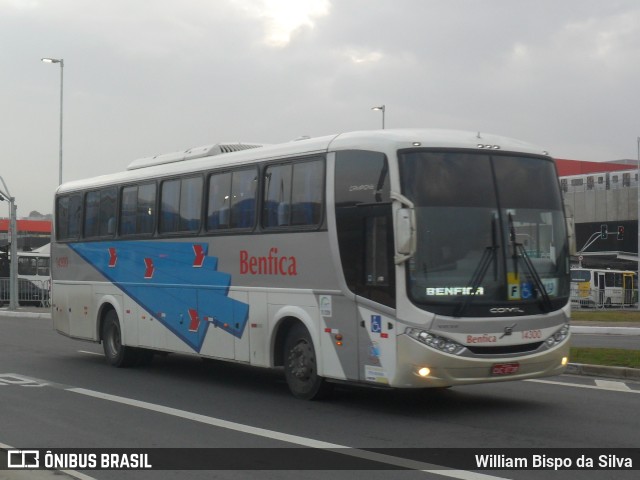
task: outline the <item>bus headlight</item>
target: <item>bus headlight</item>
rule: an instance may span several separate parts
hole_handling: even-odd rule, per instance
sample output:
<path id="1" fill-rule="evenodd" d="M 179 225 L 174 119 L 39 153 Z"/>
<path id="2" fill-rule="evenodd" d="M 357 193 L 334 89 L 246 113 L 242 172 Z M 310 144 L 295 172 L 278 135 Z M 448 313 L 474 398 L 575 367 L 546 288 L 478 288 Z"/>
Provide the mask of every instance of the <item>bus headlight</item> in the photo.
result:
<path id="1" fill-rule="evenodd" d="M 564 341 L 567 337 L 569 333 L 569 324 L 565 324 L 556 332 L 547 339 L 545 343 L 546 343 L 548 347 L 552 347 Z"/>
<path id="2" fill-rule="evenodd" d="M 432 334 L 423 330 L 407 327 L 404 333 L 416 340 L 437 350 L 452 354 L 459 354 L 465 347 L 452 340 Z"/>

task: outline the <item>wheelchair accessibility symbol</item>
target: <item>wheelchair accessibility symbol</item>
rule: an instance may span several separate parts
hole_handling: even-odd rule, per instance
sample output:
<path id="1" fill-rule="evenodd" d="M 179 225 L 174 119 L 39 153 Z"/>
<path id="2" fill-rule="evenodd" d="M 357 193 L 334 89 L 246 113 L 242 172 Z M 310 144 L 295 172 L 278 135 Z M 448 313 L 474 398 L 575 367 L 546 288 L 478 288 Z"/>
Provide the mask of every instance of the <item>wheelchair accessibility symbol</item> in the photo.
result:
<path id="1" fill-rule="evenodd" d="M 381 333 L 381 323 L 382 325 L 381 316 L 379 315 L 371 315 L 371 332 L 374 333 Z"/>
<path id="2" fill-rule="evenodd" d="M 530 283 L 522 283 L 521 288 L 521 298 L 524 299 L 529 299 L 533 297 L 533 285 Z"/>

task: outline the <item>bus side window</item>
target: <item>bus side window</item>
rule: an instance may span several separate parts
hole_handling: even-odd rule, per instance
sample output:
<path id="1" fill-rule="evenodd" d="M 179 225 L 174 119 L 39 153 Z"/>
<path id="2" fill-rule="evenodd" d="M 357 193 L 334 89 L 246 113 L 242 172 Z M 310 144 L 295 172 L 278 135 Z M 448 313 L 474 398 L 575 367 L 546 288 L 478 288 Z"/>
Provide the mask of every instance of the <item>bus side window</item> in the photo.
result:
<path id="1" fill-rule="evenodd" d="M 63 241 L 78 240 L 82 221 L 82 196 L 78 193 L 69 195 L 58 197 L 56 203 L 56 239 Z"/>
<path id="2" fill-rule="evenodd" d="M 161 189 L 161 208 L 159 229 L 160 233 L 192 232 L 197 232 L 200 228 L 202 189 L 202 176 L 163 181 Z"/>
<path id="3" fill-rule="evenodd" d="M 49 276 L 50 274 L 50 259 L 45 257 L 38 257 L 37 262 L 37 275 L 40 276 Z"/>
<path id="4" fill-rule="evenodd" d="M 214 174 L 209 177 L 208 186 L 208 201 L 206 225 L 207 230 L 212 230 L 225 229 L 229 227 L 231 188 L 231 172 L 224 172 L 226 173 Z"/>
<path id="5" fill-rule="evenodd" d="M 156 187 L 155 183 L 150 183 L 137 186 L 131 186 L 122 188 L 120 208 L 120 235 L 149 234 L 153 234 L 154 223 L 155 199 Z"/>
<path id="6" fill-rule="evenodd" d="M 264 180 L 264 197 L 262 217 L 262 223 L 264 227 L 309 226 L 319 226 L 322 221 L 324 180 L 324 161 L 320 159 L 310 160 L 305 159 L 294 163 L 268 166 L 265 171 Z"/>
<path id="7" fill-rule="evenodd" d="M 289 211 L 288 206 L 291 196 L 291 186 L 292 164 L 286 164 L 284 165 L 273 165 L 266 168 L 264 178 L 264 201 L 262 221 L 264 227 L 272 227 L 285 226 L 289 224 Z"/>
<path id="8" fill-rule="evenodd" d="M 231 213 L 230 226 L 233 228 L 250 228 L 254 226 L 256 214 L 256 195 L 258 174 L 256 168 L 233 172 L 231 191 Z"/>
<path id="9" fill-rule="evenodd" d="M 210 231 L 238 228 L 252 228 L 255 222 L 257 178 L 257 168 L 251 168 L 237 171 L 212 174 L 209 178 L 208 189 L 208 198 L 206 218 L 206 229 Z"/>
<path id="10" fill-rule="evenodd" d="M 32 276 L 36 275 L 37 271 L 37 259 L 34 257 L 18 257 L 18 275 L 27 275 Z"/>
<path id="11" fill-rule="evenodd" d="M 322 180 L 324 176 L 323 161 L 302 162 L 294 164 L 291 206 L 291 225 L 319 225 L 321 221 L 322 211 L 322 203 L 324 184 Z"/>

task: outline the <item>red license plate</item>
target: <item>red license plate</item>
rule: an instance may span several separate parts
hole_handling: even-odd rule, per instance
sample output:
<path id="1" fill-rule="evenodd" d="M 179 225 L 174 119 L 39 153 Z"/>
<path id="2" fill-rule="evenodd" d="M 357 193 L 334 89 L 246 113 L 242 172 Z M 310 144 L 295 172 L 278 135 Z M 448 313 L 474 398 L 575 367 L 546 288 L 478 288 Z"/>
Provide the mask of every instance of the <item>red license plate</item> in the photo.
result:
<path id="1" fill-rule="evenodd" d="M 503 363 L 501 364 L 496 364 L 492 366 L 491 373 L 493 376 L 508 375 L 517 373 L 519 369 L 519 363 Z"/>

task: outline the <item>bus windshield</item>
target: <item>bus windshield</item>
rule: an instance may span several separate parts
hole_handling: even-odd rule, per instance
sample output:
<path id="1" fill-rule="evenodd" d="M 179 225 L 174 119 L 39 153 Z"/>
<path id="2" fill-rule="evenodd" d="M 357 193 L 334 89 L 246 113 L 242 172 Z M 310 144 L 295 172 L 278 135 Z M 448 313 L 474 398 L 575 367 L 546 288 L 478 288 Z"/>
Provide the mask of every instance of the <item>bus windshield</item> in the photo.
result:
<path id="1" fill-rule="evenodd" d="M 568 255 L 563 207 L 554 166 L 549 159 L 483 152 L 438 151 L 420 149 L 399 152 L 402 193 L 414 203 L 416 212 L 417 250 L 407 269 L 409 296 L 414 303 L 437 313 L 459 316 L 489 316 L 491 307 L 501 304 L 517 314 L 531 313 L 530 307 L 548 311 L 564 305 L 569 294 Z"/>

